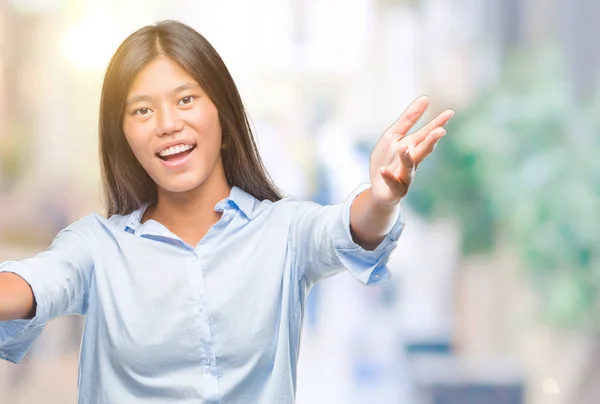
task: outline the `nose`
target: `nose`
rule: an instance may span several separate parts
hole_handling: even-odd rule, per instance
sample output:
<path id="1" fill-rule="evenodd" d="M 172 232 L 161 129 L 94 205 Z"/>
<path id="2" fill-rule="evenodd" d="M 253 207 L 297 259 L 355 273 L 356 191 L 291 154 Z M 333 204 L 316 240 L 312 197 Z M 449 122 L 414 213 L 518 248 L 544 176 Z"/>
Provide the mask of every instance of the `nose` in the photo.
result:
<path id="1" fill-rule="evenodd" d="M 183 120 L 179 116 L 175 109 L 167 108 L 162 109 L 156 114 L 157 118 L 157 134 L 160 136 L 167 135 L 179 132 L 183 129 Z"/>

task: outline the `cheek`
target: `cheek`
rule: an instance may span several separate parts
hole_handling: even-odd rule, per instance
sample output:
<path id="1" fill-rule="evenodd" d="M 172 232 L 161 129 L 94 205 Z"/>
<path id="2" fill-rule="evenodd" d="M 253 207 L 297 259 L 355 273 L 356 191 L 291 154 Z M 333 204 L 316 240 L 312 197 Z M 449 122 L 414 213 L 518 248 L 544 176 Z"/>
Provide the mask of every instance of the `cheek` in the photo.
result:
<path id="1" fill-rule="evenodd" d="M 212 149 L 215 144 L 220 148 L 221 142 L 221 128 L 218 111 L 213 105 L 202 105 L 196 113 L 195 111 L 190 123 L 194 126 L 195 130 L 200 136 L 200 141 Z"/>
<path id="2" fill-rule="evenodd" d="M 145 157 L 147 153 L 143 153 L 146 149 L 145 145 L 146 141 L 142 131 L 138 128 L 131 125 L 123 124 L 123 131 L 125 135 L 126 140 L 133 152 L 137 159 L 141 162 Z"/>
<path id="3" fill-rule="evenodd" d="M 208 155 L 216 160 L 220 156 L 222 148 L 222 136 L 220 126 L 219 124 L 210 124 L 202 133 L 204 134 L 202 142 Z"/>

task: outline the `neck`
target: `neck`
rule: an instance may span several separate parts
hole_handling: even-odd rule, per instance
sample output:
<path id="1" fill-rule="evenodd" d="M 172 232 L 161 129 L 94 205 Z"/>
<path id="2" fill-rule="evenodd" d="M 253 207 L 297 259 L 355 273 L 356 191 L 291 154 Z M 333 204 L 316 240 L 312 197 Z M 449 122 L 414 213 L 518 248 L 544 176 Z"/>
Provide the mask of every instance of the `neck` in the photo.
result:
<path id="1" fill-rule="evenodd" d="M 215 204 L 229 196 L 230 189 L 226 181 L 216 185 L 203 184 L 195 189 L 186 192 L 174 193 L 159 189 L 157 203 L 149 208 L 144 215 L 143 221 L 150 219 L 156 220 L 190 245 L 195 246 L 212 226 L 220 219 L 221 213 L 214 210 Z"/>

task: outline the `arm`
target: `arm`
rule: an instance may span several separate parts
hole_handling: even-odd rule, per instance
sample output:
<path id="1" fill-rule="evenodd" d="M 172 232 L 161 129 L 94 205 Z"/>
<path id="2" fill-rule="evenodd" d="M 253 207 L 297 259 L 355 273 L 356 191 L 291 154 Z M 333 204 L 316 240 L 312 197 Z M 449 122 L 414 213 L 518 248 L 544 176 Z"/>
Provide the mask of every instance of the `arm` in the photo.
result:
<path id="1" fill-rule="evenodd" d="M 442 127 L 452 116 L 453 111 L 445 111 L 413 135 L 405 135 L 424 112 L 428 105 L 428 99 L 423 97 L 416 100 L 405 112 L 382 136 L 373 151 L 370 163 L 370 187 L 360 187 L 343 203 L 330 206 L 322 206 L 312 203 L 299 204 L 293 215 L 291 226 L 291 243 L 294 265 L 299 275 L 299 280 L 307 290 L 318 281 L 346 269 L 360 282 L 369 285 L 381 284 L 391 276 L 386 264 L 404 227 L 404 222 L 401 214 L 400 201 L 406 194 L 417 166 L 434 148 L 437 142 L 446 132 Z"/>
<path id="2" fill-rule="evenodd" d="M 75 230 L 69 228 L 60 232 L 47 250 L 27 259 L 0 263 L 0 359 L 5 359 L 16 363 L 20 362 L 38 337 L 49 320 L 56 317 L 71 314 L 86 314 L 90 287 L 94 267 L 93 254 L 86 240 Z"/>
<path id="3" fill-rule="evenodd" d="M 381 205 L 377 203 L 373 196 L 372 189 L 368 188 L 359 194 L 354 201 L 351 207 L 350 216 L 350 229 L 354 242 L 361 246 L 366 250 L 374 250 L 384 239 L 390 231 L 397 220 L 400 213 L 400 204 L 388 206 Z"/>
<path id="4" fill-rule="evenodd" d="M 392 228 L 388 231 L 383 240 L 372 250 L 367 249 L 357 242 L 350 225 L 352 209 L 361 203 L 356 200 L 370 190 L 369 183 L 359 185 L 344 202 L 338 204 L 322 206 L 313 202 L 302 202 L 297 205 L 292 217 L 291 228 L 290 247 L 292 251 L 293 265 L 302 288 L 306 291 L 321 280 L 346 270 L 359 282 L 369 285 L 374 285 L 382 283 L 389 279 L 390 274 L 386 265 L 389 256 L 402 232 L 404 225 L 404 221 L 401 214 L 395 215 Z"/>
<path id="5" fill-rule="evenodd" d="M 370 166 L 371 188 L 364 191 L 356 198 L 351 208 L 350 224 L 353 240 L 367 250 L 373 250 L 382 242 L 397 220 L 400 210 L 400 201 L 407 193 L 414 176 L 417 167 L 423 159 L 433 151 L 437 143 L 445 134 L 444 126 L 453 115 L 453 111 L 447 109 L 422 128 L 413 134 L 407 136 L 407 132 L 422 116 L 429 104 L 428 97 L 420 97 L 411 104 L 395 123 L 386 130 L 375 147 L 371 156 Z"/>
<path id="6" fill-rule="evenodd" d="M 12 273 L 0 273 L 0 322 L 21 319 L 30 319 L 34 318 L 36 305 L 33 292 L 28 283 L 21 277 Z"/>

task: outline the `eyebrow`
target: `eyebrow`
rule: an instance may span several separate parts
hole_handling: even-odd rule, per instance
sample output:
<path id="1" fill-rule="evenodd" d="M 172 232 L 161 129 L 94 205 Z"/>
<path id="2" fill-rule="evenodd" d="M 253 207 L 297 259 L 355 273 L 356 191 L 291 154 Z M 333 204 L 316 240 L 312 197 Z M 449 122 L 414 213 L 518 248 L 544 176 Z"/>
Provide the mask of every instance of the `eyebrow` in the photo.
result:
<path id="1" fill-rule="evenodd" d="M 129 98 L 125 104 L 129 105 L 142 101 L 149 101 L 153 98 L 147 95 L 140 94 Z M 177 94 L 189 89 L 194 88 L 199 88 L 200 86 L 196 83 L 186 83 L 176 88 L 171 91 L 171 94 Z"/>

